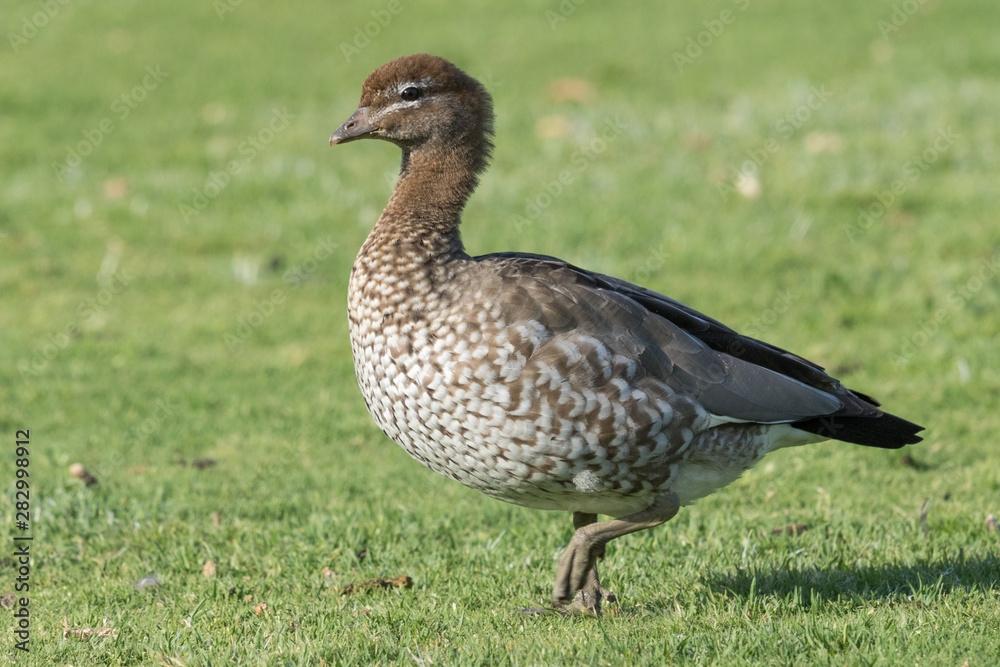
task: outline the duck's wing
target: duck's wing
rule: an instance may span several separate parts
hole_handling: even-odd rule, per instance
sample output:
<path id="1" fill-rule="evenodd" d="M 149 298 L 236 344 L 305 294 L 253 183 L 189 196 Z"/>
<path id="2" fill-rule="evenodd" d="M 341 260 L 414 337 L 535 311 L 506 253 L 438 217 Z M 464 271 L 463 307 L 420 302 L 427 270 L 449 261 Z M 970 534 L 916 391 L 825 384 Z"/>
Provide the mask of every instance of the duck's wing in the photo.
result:
<path id="1" fill-rule="evenodd" d="M 613 277 L 589 272 L 552 257 L 519 253 L 503 253 L 476 258 L 491 265 L 491 273 L 499 276 L 507 322 L 537 319 L 559 336 L 571 336 L 581 332 L 610 342 L 642 360 L 643 366 L 656 377 L 697 400 L 711 414 L 724 421 L 763 423 L 787 423 L 797 428 L 826 437 L 869 446 L 896 448 L 922 440 L 917 434 L 922 427 L 882 411 L 871 397 L 849 390 L 817 364 L 785 350 L 742 335 L 719 322 L 671 298 Z"/>

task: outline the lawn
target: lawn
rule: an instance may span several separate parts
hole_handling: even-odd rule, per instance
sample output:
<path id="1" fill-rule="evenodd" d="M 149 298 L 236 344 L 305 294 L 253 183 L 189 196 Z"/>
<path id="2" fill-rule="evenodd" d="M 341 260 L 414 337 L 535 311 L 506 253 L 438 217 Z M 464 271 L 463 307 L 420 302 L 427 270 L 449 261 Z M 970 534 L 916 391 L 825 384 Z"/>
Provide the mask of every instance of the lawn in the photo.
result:
<path id="1" fill-rule="evenodd" d="M 490 2 L 254 3 L 235 0 L 178 4 L 96 0 L 6 1 L 0 65 L 0 429 L 4 440 L 0 596 L 28 584 L 29 652 L 5 629 L 0 665 L 552 665 L 675 664 L 997 665 L 1000 654 L 1000 532 L 987 516 L 1000 517 L 1000 187 L 1000 48 L 991 0 L 810 3 L 740 0 L 703 3 Z M 892 411 L 927 426 L 925 443 L 896 452 L 829 443 L 775 453 L 734 485 L 685 509 L 669 524 L 610 544 L 601 575 L 621 599 L 599 619 L 520 614 L 547 601 L 557 559 L 572 533 L 570 516 L 503 505 L 429 472 L 384 437 L 368 416 L 354 380 L 347 329 L 346 290 L 352 260 L 392 190 L 399 149 L 375 141 L 328 148 L 327 136 L 354 111 L 366 74 L 391 58 L 420 50 L 445 56 L 488 85 L 497 107 L 496 159 L 465 213 L 464 239 L 470 253 L 519 250 L 549 254 L 662 291 L 745 332 L 812 358 Z M 345 593 L 351 583 L 404 576 L 413 584 Z M 18 529 L 18 469 L 30 492 L 27 529 Z M 16 553 L 29 545 L 28 575 Z"/>

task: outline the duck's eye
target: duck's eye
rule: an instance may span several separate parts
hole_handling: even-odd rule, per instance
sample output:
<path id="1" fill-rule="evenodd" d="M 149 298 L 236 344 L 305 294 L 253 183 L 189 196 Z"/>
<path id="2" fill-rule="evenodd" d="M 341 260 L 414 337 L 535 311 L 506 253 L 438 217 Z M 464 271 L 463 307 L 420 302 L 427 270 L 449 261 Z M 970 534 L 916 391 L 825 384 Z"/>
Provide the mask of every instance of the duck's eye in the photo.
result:
<path id="1" fill-rule="evenodd" d="M 419 88 L 412 86 L 410 86 L 402 90 L 401 95 L 401 99 L 408 102 L 417 100 L 420 96 L 421 92 Z"/>

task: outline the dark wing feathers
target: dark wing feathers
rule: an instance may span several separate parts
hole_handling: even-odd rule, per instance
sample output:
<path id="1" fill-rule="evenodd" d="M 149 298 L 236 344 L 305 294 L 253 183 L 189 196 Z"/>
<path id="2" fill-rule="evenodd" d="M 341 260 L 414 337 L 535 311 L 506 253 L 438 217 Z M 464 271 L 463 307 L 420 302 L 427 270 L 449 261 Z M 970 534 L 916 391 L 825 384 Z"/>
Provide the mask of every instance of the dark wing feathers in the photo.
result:
<path id="1" fill-rule="evenodd" d="M 475 258 L 481 262 L 489 262 L 504 280 L 509 299 L 522 319 L 538 319 L 557 332 L 581 330 L 616 336 L 620 347 L 642 358 L 644 365 L 660 379 L 694 397 L 712 414 L 735 420 L 762 423 L 789 423 L 799 429 L 826 437 L 869 446 L 896 448 L 921 441 L 919 426 L 878 409 L 879 403 L 865 394 L 849 390 L 814 363 L 785 350 L 742 335 L 678 301 L 616 278 L 589 272 L 552 257 L 518 253 L 502 253 Z"/>

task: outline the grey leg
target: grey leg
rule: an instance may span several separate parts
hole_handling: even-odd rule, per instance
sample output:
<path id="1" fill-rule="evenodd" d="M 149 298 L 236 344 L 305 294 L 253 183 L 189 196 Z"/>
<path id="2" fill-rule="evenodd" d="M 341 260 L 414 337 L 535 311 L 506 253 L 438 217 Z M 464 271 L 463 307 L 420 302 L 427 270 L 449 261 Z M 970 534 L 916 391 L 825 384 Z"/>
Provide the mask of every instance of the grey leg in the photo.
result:
<path id="1" fill-rule="evenodd" d="M 566 611 L 579 611 L 587 613 L 599 614 L 602 600 L 614 601 L 615 595 L 600 585 L 597 572 L 597 560 L 603 557 L 606 543 L 624 535 L 657 526 L 671 519 L 679 510 L 679 498 L 671 493 L 656 498 L 648 508 L 623 518 L 596 522 L 596 515 L 574 512 L 575 533 L 559 562 L 553 594 L 553 606 L 558 607 L 568 607 Z"/>
<path id="2" fill-rule="evenodd" d="M 614 602 L 618 599 L 613 592 L 605 588 L 600 584 L 597 565 L 597 560 L 603 560 L 605 553 L 604 544 L 599 544 L 594 551 L 595 558 L 587 573 L 584 585 L 577 592 L 572 602 L 564 609 L 569 612 L 599 613 L 602 601 Z M 574 529 L 579 529 L 597 522 L 597 515 L 578 512 L 573 512 Z"/>

